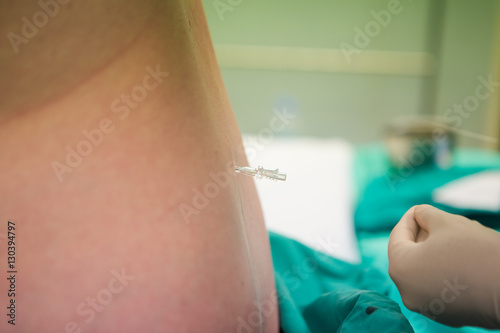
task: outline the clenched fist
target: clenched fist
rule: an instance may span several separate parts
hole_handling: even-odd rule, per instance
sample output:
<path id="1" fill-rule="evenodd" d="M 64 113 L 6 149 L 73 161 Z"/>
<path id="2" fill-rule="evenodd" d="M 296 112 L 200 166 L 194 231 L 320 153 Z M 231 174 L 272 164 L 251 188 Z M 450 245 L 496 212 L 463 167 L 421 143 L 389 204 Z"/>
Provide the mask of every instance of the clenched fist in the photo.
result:
<path id="1" fill-rule="evenodd" d="M 494 230 L 461 216 L 446 213 L 431 206 L 423 205 L 411 208 L 394 228 L 390 237 L 388 250 L 389 260 L 389 273 L 400 293 L 405 306 L 443 324 L 454 326 L 478 326 L 488 328 L 500 328 L 500 234 Z"/>

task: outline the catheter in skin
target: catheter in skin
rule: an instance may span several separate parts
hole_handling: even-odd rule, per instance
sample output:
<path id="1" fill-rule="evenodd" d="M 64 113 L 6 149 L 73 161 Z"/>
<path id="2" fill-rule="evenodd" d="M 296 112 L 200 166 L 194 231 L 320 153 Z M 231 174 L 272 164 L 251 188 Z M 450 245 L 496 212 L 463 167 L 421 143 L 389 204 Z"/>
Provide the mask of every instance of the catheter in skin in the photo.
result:
<path id="1" fill-rule="evenodd" d="M 279 169 L 273 170 L 264 169 L 263 167 L 259 166 L 257 168 L 249 167 L 241 167 L 235 166 L 235 171 L 244 175 L 251 176 L 255 176 L 257 179 L 266 178 L 274 180 L 278 180 L 285 181 L 287 176 L 286 173 L 281 173 L 280 174 Z"/>

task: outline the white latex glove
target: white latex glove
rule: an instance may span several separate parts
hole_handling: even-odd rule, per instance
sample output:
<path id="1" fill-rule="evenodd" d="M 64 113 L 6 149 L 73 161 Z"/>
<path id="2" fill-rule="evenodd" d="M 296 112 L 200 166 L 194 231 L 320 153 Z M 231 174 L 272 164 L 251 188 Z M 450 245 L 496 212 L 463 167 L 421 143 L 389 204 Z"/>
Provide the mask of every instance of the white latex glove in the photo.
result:
<path id="1" fill-rule="evenodd" d="M 389 273 L 398 288 L 405 306 L 413 311 L 421 313 L 434 320 L 452 326 L 478 326 L 488 328 L 500 328 L 500 233 L 461 216 L 449 214 L 428 205 L 412 207 L 394 228 L 390 237 L 388 250 L 389 260 Z"/>

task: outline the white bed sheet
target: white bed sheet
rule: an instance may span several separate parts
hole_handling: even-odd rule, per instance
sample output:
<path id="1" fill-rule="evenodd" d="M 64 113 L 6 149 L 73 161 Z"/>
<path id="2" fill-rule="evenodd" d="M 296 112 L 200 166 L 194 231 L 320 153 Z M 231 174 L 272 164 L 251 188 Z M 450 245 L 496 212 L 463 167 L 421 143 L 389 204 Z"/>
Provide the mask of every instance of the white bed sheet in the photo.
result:
<path id="1" fill-rule="evenodd" d="M 281 172 L 286 172 L 288 176 L 286 181 L 274 181 L 266 179 L 256 180 L 266 223 L 268 229 L 292 238 L 308 246 L 348 262 L 357 263 L 361 260 L 353 223 L 354 199 L 354 189 L 352 171 L 354 148 L 349 142 L 339 139 L 319 139 L 300 137 L 264 139 L 253 136 L 244 136 L 244 141 L 250 165 L 255 167 L 260 165 L 268 169 L 279 168 Z"/>
<path id="2" fill-rule="evenodd" d="M 500 171 L 494 170 L 490 171 L 485 171 L 474 174 L 452 181 L 433 191 L 433 201 L 462 209 L 481 210 L 493 212 L 500 212 Z"/>

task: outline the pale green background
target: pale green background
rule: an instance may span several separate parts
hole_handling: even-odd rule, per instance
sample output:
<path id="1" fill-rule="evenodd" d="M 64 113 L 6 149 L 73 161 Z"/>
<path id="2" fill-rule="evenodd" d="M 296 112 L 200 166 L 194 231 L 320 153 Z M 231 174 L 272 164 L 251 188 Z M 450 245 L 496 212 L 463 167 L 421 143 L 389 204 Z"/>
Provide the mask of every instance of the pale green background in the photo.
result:
<path id="1" fill-rule="evenodd" d="M 479 74 L 485 77 L 492 73 L 496 21 L 500 7 L 500 0 L 400 0 L 404 10 L 393 17 L 391 22 L 370 44 L 366 49 L 419 52 L 426 52 L 435 56 L 438 64 L 437 74 L 430 76 L 415 76 L 309 72 L 235 69 L 222 68 L 223 78 L 241 130 L 246 133 L 256 133 L 268 126 L 274 107 L 291 109 L 299 115 L 281 135 L 306 135 L 343 137 L 357 144 L 380 139 L 384 126 L 392 117 L 431 113 L 441 114 L 455 103 L 462 103 L 465 97 L 474 93 Z M 219 0 L 232 7 L 233 11 L 224 12 L 222 21 L 214 7 L 214 0 L 203 0 L 214 44 L 256 45 L 339 49 L 342 42 L 353 44 L 354 27 L 362 27 L 373 19 L 369 11 L 387 9 L 387 0 Z M 484 134 L 487 120 L 488 102 L 481 102 L 480 108 L 462 123 L 461 129 Z M 480 146 L 485 144 L 479 140 L 460 137 L 460 144 L 470 146 Z"/>

